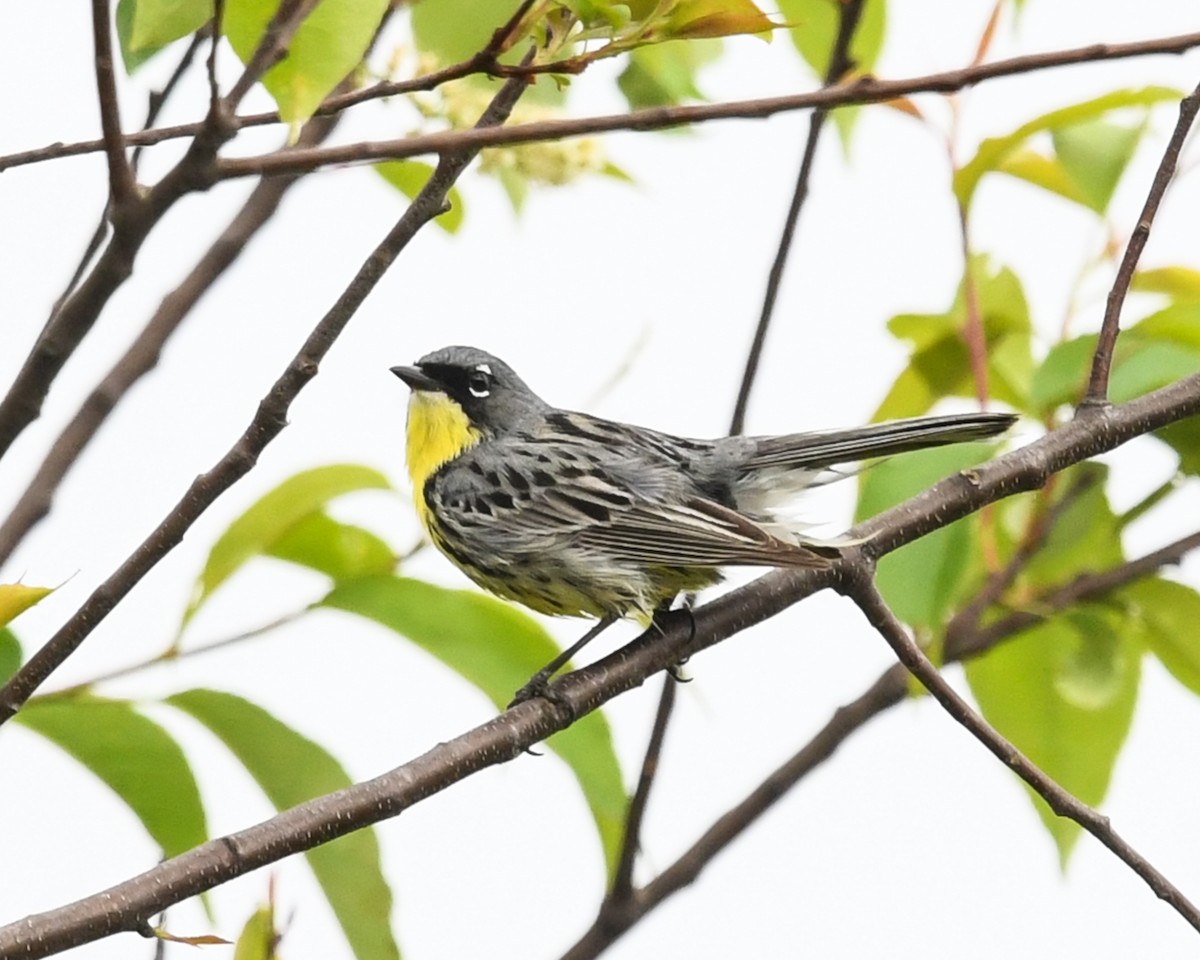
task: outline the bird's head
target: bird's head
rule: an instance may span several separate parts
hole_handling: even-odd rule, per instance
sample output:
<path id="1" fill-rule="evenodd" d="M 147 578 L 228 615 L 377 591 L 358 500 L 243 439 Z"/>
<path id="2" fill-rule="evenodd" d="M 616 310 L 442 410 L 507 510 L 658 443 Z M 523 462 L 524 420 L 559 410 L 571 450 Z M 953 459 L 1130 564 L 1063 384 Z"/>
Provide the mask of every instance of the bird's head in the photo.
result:
<path id="1" fill-rule="evenodd" d="M 463 346 L 449 346 L 423 356 L 414 366 L 395 366 L 390 370 L 413 390 L 410 408 L 410 432 L 414 416 L 458 422 L 462 428 L 483 437 L 508 434 L 518 429 L 530 418 L 540 415 L 548 407 L 505 362 L 480 349 Z"/>

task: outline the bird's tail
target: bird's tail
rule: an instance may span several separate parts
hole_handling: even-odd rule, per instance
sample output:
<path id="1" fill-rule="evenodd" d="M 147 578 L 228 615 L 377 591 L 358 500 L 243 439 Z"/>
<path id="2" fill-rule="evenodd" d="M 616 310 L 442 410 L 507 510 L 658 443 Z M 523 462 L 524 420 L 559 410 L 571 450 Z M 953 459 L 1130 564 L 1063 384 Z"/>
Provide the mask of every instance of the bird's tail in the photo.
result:
<path id="1" fill-rule="evenodd" d="M 943 445 L 990 438 L 1007 431 L 1017 419 L 1013 414 L 980 412 L 897 420 L 860 427 L 760 438 L 755 453 L 742 465 L 746 473 L 775 469 L 819 471 L 837 465 Z"/>

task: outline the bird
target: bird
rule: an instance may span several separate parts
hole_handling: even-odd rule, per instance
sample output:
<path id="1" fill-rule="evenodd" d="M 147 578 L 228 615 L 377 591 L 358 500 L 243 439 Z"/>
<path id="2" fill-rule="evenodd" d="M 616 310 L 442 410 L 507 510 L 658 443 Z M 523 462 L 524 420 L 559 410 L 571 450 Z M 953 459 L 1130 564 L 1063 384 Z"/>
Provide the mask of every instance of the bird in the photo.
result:
<path id="1" fill-rule="evenodd" d="M 506 362 L 476 347 L 448 346 L 425 355 L 413 365 L 390 368 L 410 389 L 406 434 L 406 457 L 418 519 L 434 545 L 482 589 L 547 615 L 596 617 L 597 625 L 536 676 L 519 700 L 545 691 L 545 681 L 598 632 L 618 619 L 632 619 L 647 627 L 678 598 L 721 582 L 722 568 L 732 566 L 825 568 L 839 555 L 838 542 L 816 540 L 790 529 L 778 511 L 806 489 L 853 473 L 841 468 L 859 461 L 947 444 L 991 438 L 1007 430 L 1017 418 L 1004 412 L 971 412 L 890 421 L 861 427 L 779 435 L 691 439 L 553 406 L 532 390 Z"/>

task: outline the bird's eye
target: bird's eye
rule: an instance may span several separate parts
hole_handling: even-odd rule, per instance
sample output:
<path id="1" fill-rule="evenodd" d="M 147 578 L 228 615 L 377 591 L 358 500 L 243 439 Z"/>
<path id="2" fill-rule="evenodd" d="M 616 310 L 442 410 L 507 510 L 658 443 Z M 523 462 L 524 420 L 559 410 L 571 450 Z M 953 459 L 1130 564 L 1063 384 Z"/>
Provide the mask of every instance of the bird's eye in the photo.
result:
<path id="1" fill-rule="evenodd" d="M 490 395 L 491 382 L 491 378 L 487 372 L 480 370 L 474 370 L 469 373 L 467 381 L 467 386 L 473 397 L 482 398 Z"/>

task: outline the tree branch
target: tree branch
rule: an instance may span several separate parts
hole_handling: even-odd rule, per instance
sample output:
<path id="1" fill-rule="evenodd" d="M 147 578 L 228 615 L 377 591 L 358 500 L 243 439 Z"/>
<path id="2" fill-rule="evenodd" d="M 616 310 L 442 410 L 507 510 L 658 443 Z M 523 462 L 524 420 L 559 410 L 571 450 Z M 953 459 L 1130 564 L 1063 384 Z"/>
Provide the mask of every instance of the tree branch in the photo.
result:
<path id="1" fill-rule="evenodd" d="M 480 144 L 485 146 L 584 135 L 622 129 L 657 129 L 717 119 L 754 119 L 784 111 L 870 104 L 918 93 L 950 93 L 989 80 L 1063 66 L 1161 54 L 1178 55 L 1200 45 L 1200 32 L 1128 43 L 1096 44 L 1054 52 L 1027 55 L 920 77 L 888 81 L 865 77 L 830 89 L 791 97 L 677 108 L 655 108 L 612 117 L 588 118 L 558 122 L 569 126 L 524 124 L 510 129 L 523 131 L 516 138 Z M 471 61 L 413 80 L 375 84 L 356 93 L 329 99 L 317 113 L 337 112 L 366 101 L 414 91 L 432 89 L 449 80 L 486 71 Z M 95 152 L 104 149 L 102 139 L 63 144 L 57 143 L 0 157 L 0 171 L 24 165 Z M 148 145 L 197 135 L 204 125 L 191 123 L 128 135 L 126 143 Z M 237 128 L 280 122 L 277 112 L 230 119 Z M 414 154 L 398 153 L 399 158 L 420 153 L 436 153 L 448 147 L 427 137 L 413 137 L 412 141 L 420 145 Z M 370 158 L 351 155 L 350 161 Z M 398 150 L 398 141 L 391 141 L 393 149 Z M 350 162 L 344 158 L 327 162 Z M 549 132 L 534 132 L 538 127 Z"/>
<path id="2" fill-rule="evenodd" d="M 317 373 L 319 363 L 367 296 L 422 225 L 444 211 L 449 189 L 476 154 L 468 150 L 444 155 L 428 182 L 385 238 L 369 256 L 347 288 L 312 331 L 306 342 L 260 403 L 257 413 L 243 434 L 212 469 L 196 478 L 175 508 L 111 576 L 97 588 L 65 625 L 0 689 L 0 724 L 5 723 L 144 575 L 181 540 L 186 531 L 217 497 L 252 468 L 263 450 L 283 429 L 291 402 Z M 526 80 L 515 79 L 505 83 L 479 121 L 480 126 L 504 122 L 526 85 Z"/>
<path id="3" fill-rule="evenodd" d="M 1086 392 L 1078 412 L 1083 415 L 1088 410 L 1107 403 L 1108 384 L 1115 344 L 1120 330 L 1120 316 L 1138 261 L 1146 243 L 1160 203 L 1174 175 L 1180 153 L 1200 108 L 1200 84 L 1196 89 L 1180 103 L 1178 120 L 1159 165 L 1137 224 L 1127 245 L 1108 298 Z"/>
<path id="4" fill-rule="evenodd" d="M 481 769 L 515 758 L 529 747 L 667 667 L 771 617 L 819 589 L 835 585 L 846 569 L 776 570 L 697 609 L 689 624 L 676 620 L 649 631 L 602 660 L 553 683 L 554 698 L 528 701 L 382 776 L 302 804 L 257 825 L 200 846 L 101 893 L 0 928 L 0 957 L 18 953 L 29 960 L 122 931 L 141 929 L 147 919 L 167 907 L 259 867 L 390 817 Z M 848 537 L 862 542 L 855 550 L 857 562 L 868 561 L 1001 498 L 1040 487 L 1051 474 L 1150 431 L 1200 412 L 1199 373 L 1105 412 L 1086 423 L 1073 421 L 1016 451 L 942 481 L 922 494 L 849 531 Z M 0 710 L 14 701 L 8 687 L 0 692 Z"/>
<path id="5" fill-rule="evenodd" d="M 120 118 L 115 80 L 111 36 L 111 20 L 108 0 L 92 0 L 92 10 L 94 49 L 94 63 L 100 109 L 100 115 L 104 147 L 107 156 L 111 213 L 119 217 L 123 209 L 138 204 L 140 199 L 132 167 L 127 156 Z"/>
<path id="6" fill-rule="evenodd" d="M 853 567 L 839 589 L 856 603 L 872 625 L 884 638 L 910 673 L 917 678 L 952 717 L 1041 796 L 1058 816 L 1069 818 L 1090 833 L 1142 878 L 1158 897 L 1168 903 L 1196 930 L 1200 932 L 1200 911 L 1163 875 L 1112 828 L 1109 819 L 1080 801 L 1056 783 L 989 724 L 960 697 L 940 674 L 889 608 L 874 583 L 870 564 Z"/>
<path id="7" fill-rule="evenodd" d="M 747 357 L 729 429 L 731 435 L 742 433 L 750 395 L 756 376 L 800 212 L 806 199 L 818 142 L 829 112 L 828 108 L 817 108 L 811 114 L 800 166 L 774 259 L 770 269 L 759 318 Z M 861 15 L 863 0 L 849 0 L 838 5 L 839 26 L 823 84 L 827 89 L 851 71 L 854 66 L 849 54 L 849 49 Z"/>
<path id="8" fill-rule="evenodd" d="M 818 733 L 742 800 L 719 818 L 691 847 L 642 889 L 633 891 L 621 913 L 599 918 L 563 956 L 562 960 L 591 960 L 664 901 L 695 881 L 708 864 L 812 771 L 832 756 L 838 747 L 871 720 L 907 699 L 909 673 L 899 662 L 884 672 L 860 697 L 838 709 Z M 1145 556 L 1099 574 L 1083 575 L 1067 587 L 1036 601 L 1041 611 L 1060 610 L 1077 601 L 1106 595 L 1109 591 L 1136 581 L 1174 562 L 1200 545 L 1200 531 Z M 977 620 L 957 616 L 947 629 L 944 648 L 946 663 L 976 657 L 1034 624 L 1010 618 L 980 632 Z"/>
<path id="9" fill-rule="evenodd" d="M 258 184 L 229 224 L 184 279 L 161 303 L 139 336 L 93 390 L 54 441 L 26 489 L 0 525 L 0 564 L 6 560 L 28 533 L 49 512 L 58 487 L 79 456 L 133 384 L 156 366 L 166 343 L 221 274 L 237 260 L 256 233 L 273 217 L 284 195 L 300 177 L 294 176 L 268 179 Z M 324 140 L 334 128 L 339 117 L 311 119 L 301 132 L 296 146 L 312 146 Z"/>

